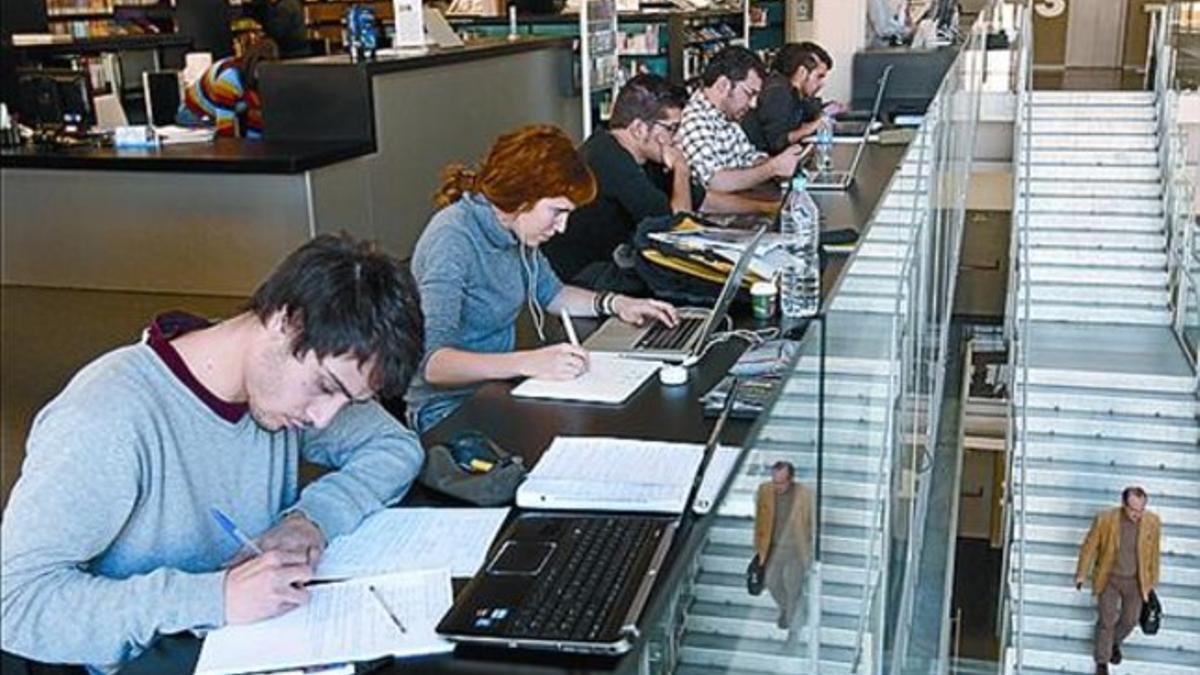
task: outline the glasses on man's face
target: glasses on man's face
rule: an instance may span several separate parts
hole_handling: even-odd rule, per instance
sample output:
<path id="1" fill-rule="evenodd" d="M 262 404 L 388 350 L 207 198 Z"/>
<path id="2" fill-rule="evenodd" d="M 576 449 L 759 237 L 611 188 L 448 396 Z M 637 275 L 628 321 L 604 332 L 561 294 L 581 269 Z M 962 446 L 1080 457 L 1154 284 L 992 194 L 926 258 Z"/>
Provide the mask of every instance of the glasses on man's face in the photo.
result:
<path id="1" fill-rule="evenodd" d="M 674 136 L 680 127 L 680 121 L 673 121 L 669 122 L 660 120 L 656 120 L 653 125 L 660 127 L 666 131 L 669 135 Z"/>
<path id="2" fill-rule="evenodd" d="M 739 89 L 747 99 L 751 101 L 755 100 L 762 89 L 755 89 L 751 88 L 744 82 L 740 82 L 735 85 L 735 88 Z"/>

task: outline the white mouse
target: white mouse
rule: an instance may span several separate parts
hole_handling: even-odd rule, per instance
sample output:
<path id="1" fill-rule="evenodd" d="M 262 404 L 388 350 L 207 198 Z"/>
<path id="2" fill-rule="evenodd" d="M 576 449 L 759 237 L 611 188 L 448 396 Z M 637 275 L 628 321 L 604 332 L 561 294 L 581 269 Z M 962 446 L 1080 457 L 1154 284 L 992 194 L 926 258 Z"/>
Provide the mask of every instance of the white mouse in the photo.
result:
<path id="1" fill-rule="evenodd" d="M 682 366 L 676 365 L 664 365 L 659 371 L 659 378 L 661 383 L 665 385 L 672 386 L 682 385 L 687 383 L 689 376 L 688 369 Z"/>

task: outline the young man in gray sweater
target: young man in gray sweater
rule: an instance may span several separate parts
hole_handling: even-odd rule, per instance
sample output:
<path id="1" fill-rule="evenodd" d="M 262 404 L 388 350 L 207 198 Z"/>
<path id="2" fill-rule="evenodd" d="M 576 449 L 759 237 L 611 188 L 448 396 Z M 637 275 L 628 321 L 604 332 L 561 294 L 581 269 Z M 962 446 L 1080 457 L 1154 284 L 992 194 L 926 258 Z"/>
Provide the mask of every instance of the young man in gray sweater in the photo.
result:
<path id="1" fill-rule="evenodd" d="M 84 664 L 95 670 L 112 670 L 145 650 L 159 635 L 262 620 L 307 602 L 307 592 L 297 585 L 310 577 L 328 541 L 355 528 L 365 516 L 401 500 L 424 460 L 418 439 L 373 401 L 376 394 L 403 392 L 423 350 L 423 323 L 413 279 L 395 260 L 350 239 L 322 235 L 292 253 L 253 295 L 245 312 L 217 324 L 179 313 L 156 318 L 139 343 L 110 351 L 82 369 L 36 417 L 28 439 L 26 459 L 2 520 L 0 643 L 4 651 L 42 662 Z M 250 555 L 209 513 L 213 507 L 225 512 L 266 553 Z M 298 491 L 300 458 L 336 469 Z"/>

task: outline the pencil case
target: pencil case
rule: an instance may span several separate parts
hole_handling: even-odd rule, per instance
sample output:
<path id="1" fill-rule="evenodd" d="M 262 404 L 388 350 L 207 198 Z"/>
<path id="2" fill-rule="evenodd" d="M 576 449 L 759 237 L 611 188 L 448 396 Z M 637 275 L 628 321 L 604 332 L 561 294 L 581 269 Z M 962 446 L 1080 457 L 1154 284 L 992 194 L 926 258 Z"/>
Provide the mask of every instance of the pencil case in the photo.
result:
<path id="1" fill-rule="evenodd" d="M 527 473 L 521 457 L 512 455 L 482 433 L 471 431 L 460 431 L 445 443 L 435 445 L 427 449 L 426 460 L 418 480 L 426 488 L 478 506 L 498 506 L 514 503 L 516 489 Z"/>

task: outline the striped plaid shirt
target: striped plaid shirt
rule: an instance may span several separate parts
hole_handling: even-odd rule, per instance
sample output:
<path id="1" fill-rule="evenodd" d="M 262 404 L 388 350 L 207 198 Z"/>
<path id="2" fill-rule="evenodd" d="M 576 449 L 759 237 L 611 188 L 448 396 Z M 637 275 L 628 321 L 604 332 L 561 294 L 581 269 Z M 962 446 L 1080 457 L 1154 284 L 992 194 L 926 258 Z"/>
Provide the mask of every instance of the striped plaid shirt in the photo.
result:
<path id="1" fill-rule="evenodd" d="M 743 169 L 759 164 L 769 156 L 754 147 L 739 124 L 730 119 L 709 100 L 702 89 L 693 94 L 684 109 L 678 135 L 679 143 L 691 168 L 693 179 L 706 188 L 717 171 L 728 169 Z"/>

